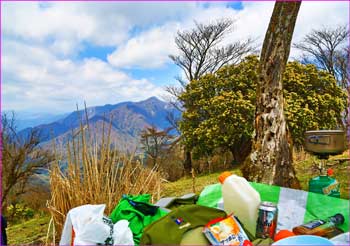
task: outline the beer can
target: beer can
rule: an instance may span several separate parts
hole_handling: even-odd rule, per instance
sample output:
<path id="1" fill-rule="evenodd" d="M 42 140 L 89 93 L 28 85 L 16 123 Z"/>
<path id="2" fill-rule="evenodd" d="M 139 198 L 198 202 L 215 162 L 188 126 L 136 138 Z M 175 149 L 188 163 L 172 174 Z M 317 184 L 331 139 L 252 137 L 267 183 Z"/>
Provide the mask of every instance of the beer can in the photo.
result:
<path id="1" fill-rule="evenodd" d="M 256 237 L 259 238 L 267 238 L 269 237 L 273 239 L 276 232 L 278 215 L 278 210 L 277 205 L 271 202 L 269 202 L 263 201 L 265 202 L 261 202 L 260 206 L 259 206 L 257 223 L 256 230 Z"/>

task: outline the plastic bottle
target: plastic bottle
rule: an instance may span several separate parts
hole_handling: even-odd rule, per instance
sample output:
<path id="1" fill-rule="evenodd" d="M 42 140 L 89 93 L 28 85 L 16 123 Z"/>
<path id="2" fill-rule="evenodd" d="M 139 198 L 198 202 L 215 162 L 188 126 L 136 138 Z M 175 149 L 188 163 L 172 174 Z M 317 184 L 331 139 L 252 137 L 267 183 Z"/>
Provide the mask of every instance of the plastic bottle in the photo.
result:
<path id="1" fill-rule="evenodd" d="M 250 234 L 255 235 L 256 229 L 256 225 L 258 212 L 258 208 L 261 201 L 260 195 L 249 183 L 245 178 L 233 175 L 229 172 L 224 172 L 219 176 L 219 180 L 222 185 L 222 195 L 224 203 L 224 209 L 227 214 L 233 213 L 241 221 Z"/>
<path id="2" fill-rule="evenodd" d="M 324 220 L 319 219 L 315 220 L 313 220 L 305 224 L 293 228 L 293 232 L 297 235 L 310 235 L 323 236 L 336 230 L 336 225 L 339 225 L 344 223 L 344 216 L 339 213 Z"/>

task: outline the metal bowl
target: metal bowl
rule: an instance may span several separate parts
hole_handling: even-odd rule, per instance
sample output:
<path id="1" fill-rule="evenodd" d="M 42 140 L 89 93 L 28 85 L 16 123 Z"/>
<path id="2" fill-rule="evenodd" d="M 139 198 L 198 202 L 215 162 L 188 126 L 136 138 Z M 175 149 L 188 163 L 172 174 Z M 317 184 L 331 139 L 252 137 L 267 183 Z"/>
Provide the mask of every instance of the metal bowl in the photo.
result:
<path id="1" fill-rule="evenodd" d="M 332 155 L 341 154 L 346 148 L 346 141 L 345 132 L 341 130 L 318 130 L 314 131 L 309 131 L 305 132 L 305 141 L 304 146 L 306 151 L 310 152 L 317 155 Z"/>

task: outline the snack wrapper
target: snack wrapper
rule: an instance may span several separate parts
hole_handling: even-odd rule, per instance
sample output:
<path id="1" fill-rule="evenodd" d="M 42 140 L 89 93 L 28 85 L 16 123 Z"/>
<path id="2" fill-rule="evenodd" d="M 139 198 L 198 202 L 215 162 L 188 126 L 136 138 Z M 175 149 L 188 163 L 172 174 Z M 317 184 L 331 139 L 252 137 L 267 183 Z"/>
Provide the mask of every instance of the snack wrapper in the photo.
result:
<path id="1" fill-rule="evenodd" d="M 241 226 L 238 221 L 233 215 L 229 215 L 228 217 L 224 218 L 218 218 L 211 221 L 204 227 L 203 232 L 208 239 L 212 245 L 224 245 L 245 246 L 252 245 L 248 237 Z"/>

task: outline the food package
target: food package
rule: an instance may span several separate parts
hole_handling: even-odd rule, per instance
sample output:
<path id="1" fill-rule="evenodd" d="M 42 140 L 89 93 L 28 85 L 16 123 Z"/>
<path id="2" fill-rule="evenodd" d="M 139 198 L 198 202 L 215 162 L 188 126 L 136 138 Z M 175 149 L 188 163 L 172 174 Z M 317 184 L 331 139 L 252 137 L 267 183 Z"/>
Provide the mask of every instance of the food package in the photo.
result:
<path id="1" fill-rule="evenodd" d="M 212 245 L 228 245 L 243 246 L 247 246 L 252 245 L 248 237 L 241 226 L 237 219 L 232 215 L 227 216 L 229 217 L 223 218 L 219 218 L 211 221 L 204 227 L 203 232 L 208 239 Z"/>

